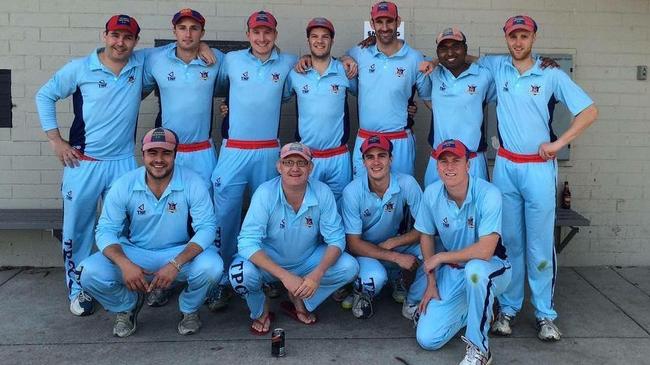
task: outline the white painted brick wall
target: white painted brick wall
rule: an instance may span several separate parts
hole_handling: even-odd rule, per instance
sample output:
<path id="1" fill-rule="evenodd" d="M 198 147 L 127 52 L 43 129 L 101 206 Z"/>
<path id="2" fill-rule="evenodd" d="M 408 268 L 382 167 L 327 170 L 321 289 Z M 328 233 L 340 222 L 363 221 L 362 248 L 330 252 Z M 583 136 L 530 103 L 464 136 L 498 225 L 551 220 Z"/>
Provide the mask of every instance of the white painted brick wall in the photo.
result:
<path id="1" fill-rule="evenodd" d="M 646 249 L 650 225 L 650 81 L 636 81 L 636 65 L 650 65 L 650 0 L 405 0 L 398 1 L 409 43 L 429 55 L 434 53 L 433 35 L 448 25 L 458 25 L 467 33 L 471 53 L 478 54 L 480 49 L 505 49 L 501 29 L 504 20 L 514 13 L 528 13 L 541 24 L 536 47 L 546 50 L 572 50 L 575 54 L 575 78 L 590 94 L 601 111 L 596 124 L 572 145 L 571 161 L 560 163 L 559 182 L 570 181 L 574 208 L 592 220 L 592 226 L 583 228 L 560 258 L 560 263 L 567 265 L 603 264 L 627 265 L 650 264 L 650 250 Z M 155 38 L 171 38 L 170 17 L 176 10 L 189 5 L 202 12 L 207 19 L 206 37 L 212 39 L 244 40 L 244 22 L 250 12 L 259 9 L 271 10 L 280 20 L 278 44 L 283 50 L 298 53 L 305 52 L 304 25 L 310 17 L 327 15 L 338 28 L 333 53 L 340 54 L 359 40 L 363 20 L 367 18 L 372 0 L 244 0 L 193 1 L 137 0 L 104 1 L 98 0 L 0 0 L 0 68 L 11 68 L 13 78 L 14 128 L 0 130 L 0 207 L 31 208 L 60 207 L 58 186 L 62 171 L 40 128 L 32 96 L 52 73 L 74 57 L 84 56 L 101 44 L 102 26 L 113 13 L 127 13 L 136 17 L 143 28 L 140 46 L 151 46 Z M 56 245 L 46 232 L 8 231 L 0 234 L 0 265 L 58 264 Z M 416 119 L 416 132 L 418 136 L 418 174 L 421 178 L 428 156 L 427 136 L 429 113 L 420 103 L 420 112 Z M 138 136 L 153 125 L 157 104 L 151 97 L 143 103 Z M 294 134 L 293 104 L 283 107 L 282 139 L 287 140 Z M 70 101 L 62 101 L 57 106 L 62 133 L 67 136 L 72 117 Z M 215 121 L 214 129 L 218 140 L 220 121 Z M 23 246 L 29 254 L 19 251 Z"/>

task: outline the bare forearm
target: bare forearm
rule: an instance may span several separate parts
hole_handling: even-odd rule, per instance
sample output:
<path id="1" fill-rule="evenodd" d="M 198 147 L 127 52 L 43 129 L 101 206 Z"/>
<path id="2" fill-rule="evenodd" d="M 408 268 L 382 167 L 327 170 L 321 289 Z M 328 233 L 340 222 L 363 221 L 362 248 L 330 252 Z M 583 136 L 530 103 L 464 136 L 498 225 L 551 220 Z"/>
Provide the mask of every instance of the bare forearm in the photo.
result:
<path id="1" fill-rule="evenodd" d="M 275 277 L 282 281 L 286 276 L 290 274 L 289 272 L 271 260 L 266 254 L 263 250 L 259 250 L 250 257 L 250 261 L 257 266 L 262 269 L 266 271 Z"/>
<path id="2" fill-rule="evenodd" d="M 328 246 L 326 250 L 325 254 L 319 264 L 313 271 L 317 273 L 321 278 L 327 270 L 337 261 L 341 254 L 340 248 L 333 246 Z"/>
<path id="3" fill-rule="evenodd" d="M 396 253 L 390 250 L 385 249 L 374 244 L 363 240 L 358 236 L 354 236 L 348 235 L 347 240 L 348 248 L 354 255 L 373 258 L 386 261 L 394 261 L 394 256 Z"/>
<path id="4" fill-rule="evenodd" d="M 203 250 L 197 243 L 189 242 L 183 251 L 177 255 L 174 259 L 178 265 L 182 266 L 186 263 L 193 260 L 196 256 L 200 254 Z"/>
<path id="5" fill-rule="evenodd" d="M 593 104 L 588 107 L 577 115 L 573 121 L 570 126 L 558 139 L 562 146 L 566 146 L 583 133 L 596 119 L 598 115 L 598 110 Z"/>
<path id="6" fill-rule="evenodd" d="M 415 243 L 419 243 L 420 235 L 420 234 L 417 230 L 413 229 L 412 230 L 406 233 L 392 238 L 393 242 L 392 247 L 393 245 L 393 248 L 402 246 L 406 245 L 410 245 Z"/>
<path id="7" fill-rule="evenodd" d="M 480 237 L 477 242 L 461 250 L 445 252 L 439 253 L 441 263 L 456 264 L 463 264 L 473 259 L 489 260 L 493 255 L 499 238 L 498 234 L 494 233 L 489 235 Z"/>
<path id="8" fill-rule="evenodd" d="M 102 251 L 103 255 L 105 256 L 116 265 L 121 268 L 126 262 L 132 262 L 128 258 L 124 253 L 120 244 L 116 243 L 108 246 Z"/>

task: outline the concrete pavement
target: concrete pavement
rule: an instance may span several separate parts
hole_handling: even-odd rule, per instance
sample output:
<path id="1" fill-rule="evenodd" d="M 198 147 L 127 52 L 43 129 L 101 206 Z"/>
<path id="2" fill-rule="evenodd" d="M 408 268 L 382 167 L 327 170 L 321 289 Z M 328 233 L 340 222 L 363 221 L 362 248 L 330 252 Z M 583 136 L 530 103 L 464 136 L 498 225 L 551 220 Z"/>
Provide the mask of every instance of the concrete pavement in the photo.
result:
<path id="1" fill-rule="evenodd" d="M 464 345 L 458 337 L 437 352 L 425 351 L 418 347 L 411 323 L 400 316 L 400 307 L 386 294 L 376 304 L 375 316 L 368 320 L 358 320 L 329 300 L 317 311 L 319 322 L 313 326 L 303 326 L 279 312 L 279 299 L 271 302 L 277 318 L 272 326 L 286 329 L 287 357 L 278 359 L 270 357 L 270 336 L 258 337 L 248 333 L 249 318 L 242 300 L 234 297 L 229 308 L 218 314 L 211 313 L 204 308 L 201 312 L 203 327 L 199 334 L 184 337 L 175 333 L 179 316 L 175 298 L 164 308 L 144 308 L 139 317 L 137 333 L 126 339 L 112 337 L 113 315 L 101 310 L 88 317 L 75 317 L 69 313 L 63 280 L 63 272 L 61 268 L 0 269 L 0 364 L 254 364 L 438 364 L 457 364 L 464 354 Z M 650 364 L 650 268 L 587 267 L 583 268 L 561 268 L 556 291 L 556 306 L 560 315 L 556 323 L 565 335 L 559 343 L 544 343 L 535 338 L 533 311 L 528 303 L 517 319 L 513 335 L 508 338 L 492 338 L 491 345 L 495 364 Z"/>

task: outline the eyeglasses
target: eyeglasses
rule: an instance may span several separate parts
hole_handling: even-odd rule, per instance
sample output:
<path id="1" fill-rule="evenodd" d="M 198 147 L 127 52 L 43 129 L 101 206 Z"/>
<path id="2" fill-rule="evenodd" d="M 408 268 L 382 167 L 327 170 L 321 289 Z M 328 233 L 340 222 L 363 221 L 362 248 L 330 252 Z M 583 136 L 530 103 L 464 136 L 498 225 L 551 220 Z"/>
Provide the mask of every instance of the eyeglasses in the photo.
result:
<path id="1" fill-rule="evenodd" d="M 305 167 L 309 165 L 309 161 L 302 159 L 300 160 L 295 161 L 293 160 L 283 160 L 281 161 L 284 167 L 292 167 L 295 165 L 297 165 L 299 167 Z"/>

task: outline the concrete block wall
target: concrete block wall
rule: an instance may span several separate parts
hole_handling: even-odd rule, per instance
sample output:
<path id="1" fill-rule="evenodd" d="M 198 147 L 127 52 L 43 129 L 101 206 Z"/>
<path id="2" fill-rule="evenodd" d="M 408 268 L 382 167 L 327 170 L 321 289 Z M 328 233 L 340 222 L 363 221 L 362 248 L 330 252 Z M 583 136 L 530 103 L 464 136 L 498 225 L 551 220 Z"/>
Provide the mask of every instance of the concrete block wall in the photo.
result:
<path id="1" fill-rule="evenodd" d="M 559 182 L 569 180 L 573 196 L 573 207 L 592 220 L 592 226 L 583 228 L 560 257 L 560 265 L 650 265 L 650 251 L 646 248 L 650 234 L 650 103 L 649 81 L 636 81 L 636 65 L 650 65 L 650 0 L 398 0 L 408 43 L 429 55 L 434 55 L 434 35 L 446 26 L 458 25 L 467 33 L 470 53 L 479 54 L 488 50 L 506 50 L 501 29 L 506 17 L 524 12 L 535 18 L 540 26 L 536 49 L 575 54 L 575 78 L 594 99 L 600 111 L 600 119 L 571 147 L 571 160 L 560 164 Z M 0 208 L 48 208 L 61 206 L 59 187 L 61 170 L 40 127 L 33 99 L 35 92 L 54 72 L 71 58 L 86 55 L 101 44 L 101 32 L 108 17 L 116 13 L 126 13 L 136 17 L 142 26 L 140 47 L 151 46 L 155 38 L 172 38 L 170 16 L 183 7 L 190 6 L 200 11 L 207 18 L 206 39 L 245 40 L 245 20 L 250 12 L 260 9 L 271 10 L 280 21 L 278 45 L 286 52 L 306 53 L 304 26 L 312 16 L 326 16 L 334 22 L 337 32 L 333 53 L 339 55 L 361 38 L 363 21 L 369 17 L 370 0 L 224 0 L 206 1 L 127 0 L 113 1 L 87 0 L 0 0 L 0 68 L 12 70 L 13 128 L 0 130 Z M 59 265 L 60 261 L 55 242 L 45 232 L 3 231 L 0 235 L 0 265 Z M 428 157 L 427 136 L 430 113 L 421 104 L 415 127 L 418 138 L 418 177 L 422 176 Z M 150 96 L 142 105 L 138 136 L 152 126 L 157 109 L 154 97 Z M 294 106 L 284 106 L 281 136 L 284 141 L 291 139 L 295 123 Z M 57 106 L 62 133 L 66 136 L 72 119 L 71 104 L 67 99 Z M 215 118 L 215 139 L 219 140 L 220 118 Z M 18 246 L 28 253 L 16 254 Z"/>

